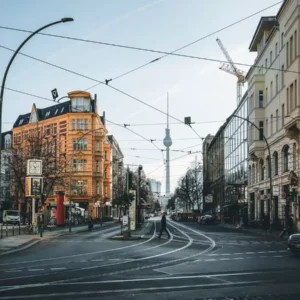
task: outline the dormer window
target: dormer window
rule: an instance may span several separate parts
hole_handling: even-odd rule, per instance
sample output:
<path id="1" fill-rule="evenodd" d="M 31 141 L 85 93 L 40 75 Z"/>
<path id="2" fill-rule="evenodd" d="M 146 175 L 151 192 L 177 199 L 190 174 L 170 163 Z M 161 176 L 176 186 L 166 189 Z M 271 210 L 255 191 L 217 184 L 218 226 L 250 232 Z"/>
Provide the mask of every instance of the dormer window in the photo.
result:
<path id="1" fill-rule="evenodd" d="M 57 108 L 54 115 L 56 115 L 58 111 L 58 110 Z"/>
<path id="2" fill-rule="evenodd" d="M 89 112 L 91 111 L 91 107 L 90 100 L 89 98 L 85 98 L 79 97 L 71 100 L 72 102 L 72 112 Z"/>
<path id="3" fill-rule="evenodd" d="M 21 119 L 19 122 L 19 125 L 22 125 L 24 120 L 25 119 Z"/>
<path id="4" fill-rule="evenodd" d="M 64 110 L 64 107 L 62 107 L 61 112 L 62 114 Z"/>
<path id="5" fill-rule="evenodd" d="M 49 111 L 45 114 L 45 118 L 49 117 L 50 113 L 50 111 Z"/>

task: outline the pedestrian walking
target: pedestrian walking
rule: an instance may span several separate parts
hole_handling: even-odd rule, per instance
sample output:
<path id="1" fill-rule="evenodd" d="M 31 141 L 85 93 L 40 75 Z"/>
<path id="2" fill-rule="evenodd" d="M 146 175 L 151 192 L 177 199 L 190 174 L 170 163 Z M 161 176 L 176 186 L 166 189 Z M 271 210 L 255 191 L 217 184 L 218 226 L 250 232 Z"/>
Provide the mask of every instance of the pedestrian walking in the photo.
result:
<path id="1" fill-rule="evenodd" d="M 287 227 L 285 228 L 284 229 L 281 233 L 280 235 L 281 239 L 287 232 L 289 237 L 293 232 L 293 215 L 290 215 L 290 216 L 287 223 Z"/>
<path id="2" fill-rule="evenodd" d="M 162 213 L 161 224 L 161 228 L 159 236 L 160 239 L 163 231 L 164 231 L 168 234 L 168 238 L 170 238 L 170 235 L 167 229 L 167 225 L 166 220 L 165 212 Z"/>

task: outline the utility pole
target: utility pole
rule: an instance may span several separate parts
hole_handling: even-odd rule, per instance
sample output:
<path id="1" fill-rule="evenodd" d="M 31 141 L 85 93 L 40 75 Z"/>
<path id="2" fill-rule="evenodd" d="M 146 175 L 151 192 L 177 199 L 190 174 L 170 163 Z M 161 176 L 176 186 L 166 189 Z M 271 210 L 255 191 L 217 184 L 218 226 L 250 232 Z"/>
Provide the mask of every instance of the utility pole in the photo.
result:
<path id="1" fill-rule="evenodd" d="M 130 174 L 129 170 L 129 166 L 127 166 L 127 174 L 126 178 L 127 178 L 126 182 L 127 180 L 126 185 L 126 193 L 129 200 L 129 172 Z M 128 208 L 128 213 L 127 211 L 128 215 L 128 236 L 130 236 L 131 227 L 130 222 L 129 207 Z"/>
<path id="2" fill-rule="evenodd" d="M 137 221 L 139 225 L 141 223 L 140 216 L 140 183 L 141 175 L 141 171 L 143 168 L 140 164 L 138 168 L 138 172 L 137 189 L 137 204 L 138 208 L 137 213 Z"/>

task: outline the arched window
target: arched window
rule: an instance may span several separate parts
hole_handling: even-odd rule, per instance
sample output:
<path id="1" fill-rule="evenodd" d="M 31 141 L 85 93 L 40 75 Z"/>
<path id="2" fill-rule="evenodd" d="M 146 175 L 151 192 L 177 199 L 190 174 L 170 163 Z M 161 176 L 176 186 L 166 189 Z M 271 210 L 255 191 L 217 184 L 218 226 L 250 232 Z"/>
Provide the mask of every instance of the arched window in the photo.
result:
<path id="1" fill-rule="evenodd" d="M 261 159 L 259 162 L 259 166 L 260 180 L 263 181 L 264 179 L 264 161 Z"/>
<path id="2" fill-rule="evenodd" d="M 293 170 L 295 171 L 297 168 L 297 150 L 296 143 L 294 143 L 293 146 L 293 154 L 292 152 L 293 158 Z"/>
<path id="3" fill-rule="evenodd" d="M 270 160 L 270 159 L 269 155 L 268 157 L 267 155 L 266 161 L 267 175 L 269 179 L 271 176 Z"/>
<path id="4" fill-rule="evenodd" d="M 248 172 L 249 176 L 248 175 L 249 180 L 249 183 L 247 184 L 251 185 L 252 183 L 252 177 L 251 179 L 252 175 L 252 172 L 251 174 L 252 170 L 250 165 L 249 168 L 249 172 L 248 170 L 249 174 Z"/>
<path id="5" fill-rule="evenodd" d="M 278 154 L 279 153 L 275 152 L 273 154 L 274 170 L 273 171 L 275 176 L 278 175 Z"/>
<path id="6" fill-rule="evenodd" d="M 283 172 L 288 172 L 289 170 L 289 161 L 290 147 L 287 145 L 286 144 L 283 148 L 282 152 L 283 164 Z"/>
<path id="7" fill-rule="evenodd" d="M 4 138 L 5 142 L 4 148 L 6 149 L 10 149 L 11 147 L 11 135 L 10 134 L 6 134 Z"/>

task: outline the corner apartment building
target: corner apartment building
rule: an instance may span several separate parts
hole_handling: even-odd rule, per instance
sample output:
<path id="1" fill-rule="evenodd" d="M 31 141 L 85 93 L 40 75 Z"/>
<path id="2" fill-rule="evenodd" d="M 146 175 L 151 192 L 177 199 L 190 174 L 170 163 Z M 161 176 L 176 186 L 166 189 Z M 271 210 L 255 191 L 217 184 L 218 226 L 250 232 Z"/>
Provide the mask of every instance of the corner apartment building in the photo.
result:
<path id="1" fill-rule="evenodd" d="M 110 147 L 106 139 L 105 117 L 100 118 L 97 111 L 97 98 L 92 99 L 91 94 L 83 91 L 76 91 L 68 93 L 69 100 L 65 102 L 41 109 L 37 109 L 34 103 L 31 112 L 18 117 L 13 127 L 13 149 L 19 156 L 23 155 L 23 149 L 27 149 L 27 157 L 43 159 L 43 173 L 45 202 L 55 208 L 57 195 L 63 195 L 65 204 L 72 198 L 72 202 L 85 211 L 85 216 L 90 215 L 98 218 L 111 200 L 110 155 Z M 31 199 L 19 199 L 19 205 L 25 202 L 31 204 Z M 59 177 L 57 181 L 52 181 L 55 176 Z M 29 142 L 34 139 L 34 144 Z M 71 196 L 69 191 L 71 186 Z"/>
<path id="2" fill-rule="evenodd" d="M 249 173 L 248 188 L 250 202 L 254 204 L 254 218 L 258 220 L 268 215 L 272 217 L 278 226 L 282 225 L 288 214 L 293 213 L 299 228 L 299 197 L 295 197 L 290 194 L 291 183 L 290 179 L 292 174 L 300 175 L 299 160 L 300 124 L 299 79 L 300 64 L 299 39 L 300 25 L 299 21 L 300 11 L 300 0 L 285 0 L 279 10 L 276 16 L 262 17 L 255 32 L 249 47 L 250 52 L 256 52 L 255 66 L 250 69 L 246 77 L 248 84 L 249 106 L 249 119 L 260 129 L 258 130 L 253 126 L 249 126 L 249 152 L 248 169 Z M 270 175 L 273 180 L 273 199 L 270 199 Z M 269 155 L 263 135 L 267 138 L 270 148 L 271 155 Z M 271 171 L 267 165 L 271 159 Z"/>

